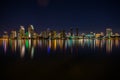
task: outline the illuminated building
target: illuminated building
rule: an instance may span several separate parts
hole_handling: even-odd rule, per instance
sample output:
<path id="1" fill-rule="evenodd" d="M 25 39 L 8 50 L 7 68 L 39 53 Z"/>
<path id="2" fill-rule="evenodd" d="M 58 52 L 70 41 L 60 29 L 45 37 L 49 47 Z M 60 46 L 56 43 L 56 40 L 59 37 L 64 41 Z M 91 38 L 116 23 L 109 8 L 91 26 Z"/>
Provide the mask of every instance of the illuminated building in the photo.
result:
<path id="1" fill-rule="evenodd" d="M 66 38 L 65 30 L 62 30 L 60 34 L 60 38 L 62 39 Z"/>
<path id="2" fill-rule="evenodd" d="M 82 33 L 81 36 L 83 39 L 85 37 L 85 33 Z"/>
<path id="3" fill-rule="evenodd" d="M 95 34 L 92 32 L 88 33 L 90 34 L 85 35 L 86 38 L 95 38 Z"/>
<path id="4" fill-rule="evenodd" d="M 110 38 L 112 35 L 112 29 L 108 28 L 106 30 L 106 37 Z"/>
<path id="5" fill-rule="evenodd" d="M 115 37 L 119 37 L 120 35 L 117 33 L 115 33 Z"/>
<path id="6" fill-rule="evenodd" d="M 17 37 L 17 32 L 15 31 L 11 31 L 10 38 L 12 39 L 16 39 Z"/>
<path id="7" fill-rule="evenodd" d="M 46 37 L 46 31 L 44 31 L 41 33 L 41 36 L 44 40 Z"/>
<path id="8" fill-rule="evenodd" d="M 7 32 L 5 30 L 3 37 L 4 39 L 8 39 L 9 37 Z"/>
<path id="9" fill-rule="evenodd" d="M 28 28 L 28 38 L 33 38 L 34 29 L 33 25 L 30 25 Z"/>
<path id="10" fill-rule="evenodd" d="M 100 36 L 104 36 L 104 33 L 103 32 L 99 33 L 102 35 Z"/>
<path id="11" fill-rule="evenodd" d="M 99 34 L 98 32 L 95 36 L 95 38 L 100 38 L 101 36 L 100 32 Z"/>
<path id="12" fill-rule="evenodd" d="M 55 33 L 52 29 L 50 32 L 50 38 L 53 39 L 54 39 Z"/>
<path id="13" fill-rule="evenodd" d="M 20 39 L 25 38 L 25 30 L 24 26 L 20 26 L 19 32 L 18 35 L 19 40 Z"/>
<path id="14" fill-rule="evenodd" d="M 38 34 L 34 32 L 32 35 L 33 40 L 34 39 L 37 39 L 38 35 Z"/>

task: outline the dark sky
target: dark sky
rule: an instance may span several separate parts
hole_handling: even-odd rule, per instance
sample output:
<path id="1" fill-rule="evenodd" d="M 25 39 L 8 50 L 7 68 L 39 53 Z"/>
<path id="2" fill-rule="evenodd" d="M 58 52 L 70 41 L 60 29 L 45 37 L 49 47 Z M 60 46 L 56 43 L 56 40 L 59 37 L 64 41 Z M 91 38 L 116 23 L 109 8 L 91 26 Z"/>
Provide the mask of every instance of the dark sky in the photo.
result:
<path id="1" fill-rule="evenodd" d="M 48 28 L 48 27 L 53 29 L 58 30 L 64 29 L 68 31 L 69 28 L 72 27 L 75 29 L 78 25 L 80 33 L 81 32 L 85 32 L 94 31 L 94 32 L 101 31 L 105 31 L 105 28 L 109 27 L 113 29 L 114 33 L 115 31 L 119 32 L 118 31 L 120 32 L 120 4 L 119 0 L 0 0 L 0 27 L 1 27 L 0 31 L 6 30 L 19 29 L 19 26 L 22 25 L 26 27 L 27 29 L 27 25 L 32 24 L 34 25 L 36 31 L 44 30 L 44 29 Z"/>

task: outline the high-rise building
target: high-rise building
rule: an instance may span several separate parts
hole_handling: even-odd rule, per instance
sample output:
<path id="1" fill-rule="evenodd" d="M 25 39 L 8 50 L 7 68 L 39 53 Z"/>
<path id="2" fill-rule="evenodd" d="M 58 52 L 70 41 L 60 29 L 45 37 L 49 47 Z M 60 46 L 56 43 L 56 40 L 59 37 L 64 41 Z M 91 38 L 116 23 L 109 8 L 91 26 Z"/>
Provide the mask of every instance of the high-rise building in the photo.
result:
<path id="1" fill-rule="evenodd" d="M 20 26 L 19 33 L 18 32 L 18 36 L 21 40 L 21 38 L 25 38 L 25 30 L 24 26 Z"/>
<path id="2" fill-rule="evenodd" d="M 102 35 L 100 36 L 104 36 L 104 33 L 103 32 L 99 33 Z"/>
<path id="3" fill-rule="evenodd" d="M 5 30 L 4 33 L 3 37 L 4 39 L 8 39 L 9 37 L 7 32 Z"/>
<path id="4" fill-rule="evenodd" d="M 112 29 L 108 28 L 106 30 L 106 37 L 110 38 L 112 35 Z"/>
<path id="5" fill-rule="evenodd" d="M 10 38 L 13 39 L 17 38 L 17 32 L 15 31 L 11 31 Z"/>
<path id="6" fill-rule="evenodd" d="M 30 25 L 28 28 L 28 38 L 32 38 L 33 37 L 34 29 L 33 25 Z"/>

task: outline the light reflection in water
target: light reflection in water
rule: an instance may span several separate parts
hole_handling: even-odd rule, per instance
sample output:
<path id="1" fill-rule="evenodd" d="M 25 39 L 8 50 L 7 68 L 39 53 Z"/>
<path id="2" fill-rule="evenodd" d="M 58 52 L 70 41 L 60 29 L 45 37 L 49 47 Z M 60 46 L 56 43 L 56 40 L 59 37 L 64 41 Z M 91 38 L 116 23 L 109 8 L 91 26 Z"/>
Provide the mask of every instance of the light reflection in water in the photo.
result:
<path id="1" fill-rule="evenodd" d="M 95 46 L 99 48 L 100 46 L 100 40 L 96 39 L 96 43 L 95 44 L 97 45 Z"/>
<path id="2" fill-rule="evenodd" d="M 12 49 L 13 54 L 15 51 L 16 53 L 17 45 L 17 40 L 10 40 L 10 45 Z"/>
<path id="3" fill-rule="evenodd" d="M 49 40 L 48 43 L 47 52 L 50 53 L 51 47 L 51 40 Z"/>
<path id="4" fill-rule="evenodd" d="M 31 40 L 29 40 L 29 51 L 31 47 Z"/>
<path id="5" fill-rule="evenodd" d="M 21 43 L 20 46 L 20 54 L 21 58 L 23 58 L 25 54 L 25 49 L 26 45 L 25 47 L 25 42 L 26 41 L 22 40 L 19 42 Z"/>
<path id="6" fill-rule="evenodd" d="M 119 47 L 119 39 L 115 39 L 115 46 L 118 47 Z"/>
<path id="7" fill-rule="evenodd" d="M 35 57 L 34 56 L 34 47 L 32 45 L 31 54 L 31 58 Z"/>
<path id="8" fill-rule="evenodd" d="M 8 39 L 4 39 L 3 42 L 4 53 L 6 54 L 6 53 L 8 46 Z"/>
<path id="9" fill-rule="evenodd" d="M 108 53 L 112 52 L 112 47 L 113 43 L 112 45 L 112 40 L 108 39 L 107 41 L 106 39 L 106 52 Z"/>
<path id="10" fill-rule="evenodd" d="M 39 46 L 40 50 L 47 50 L 48 54 L 49 53 L 52 51 L 56 52 L 57 50 L 61 51 L 65 53 L 68 49 L 68 53 L 69 52 L 73 54 L 75 50 L 75 53 L 78 53 L 82 47 L 83 49 L 88 48 L 95 50 L 96 48 L 102 50 L 100 49 L 104 50 L 104 48 L 106 49 L 106 53 L 111 53 L 112 51 L 113 46 L 116 46 L 114 47 L 118 48 L 120 44 L 119 43 L 119 39 L 112 40 L 112 39 L 103 40 L 93 39 L 80 39 L 78 40 L 2 40 L 4 51 L 4 53 L 6 53 L 8 46 L 8 42 L 9 44 L 11 48 L 9 48 L 13 51 L 11 52 L 14 53 L 19 49 L 20 49 L 20 54 L 21 58 L 23 58 L 25 54 L 26 50 L 31 54 L 31 58 L 35 57 L 34 56 L 34 54 L 37 46 L 38 48 Z M 1 40 L 0 42 L 1 44 Z"/>

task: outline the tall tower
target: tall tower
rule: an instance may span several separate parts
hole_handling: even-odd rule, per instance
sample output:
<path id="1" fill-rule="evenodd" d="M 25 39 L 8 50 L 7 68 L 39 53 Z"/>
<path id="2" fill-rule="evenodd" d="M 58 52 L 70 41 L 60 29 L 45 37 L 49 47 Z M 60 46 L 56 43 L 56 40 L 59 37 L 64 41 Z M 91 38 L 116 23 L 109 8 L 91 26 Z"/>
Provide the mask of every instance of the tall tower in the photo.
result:
<path id="1" fill-rule="evenodd" d="M 108 28 L 106 30 L 106 37 L 110 38 L 112 35 L 112 29 Z"/>
<path id="2" fill-rule="evenodd" d="M 24 26 L 20 26 L 19 33 L 19 38 L 24 38 L 25 34 L 25 30 Z"/>
<path id="3" fill-rule="evenodd" d="M 28 28 L 28 38 L 32 38 L 34 33 L 34 29 L 33 25 L 29 25 Z"/>

